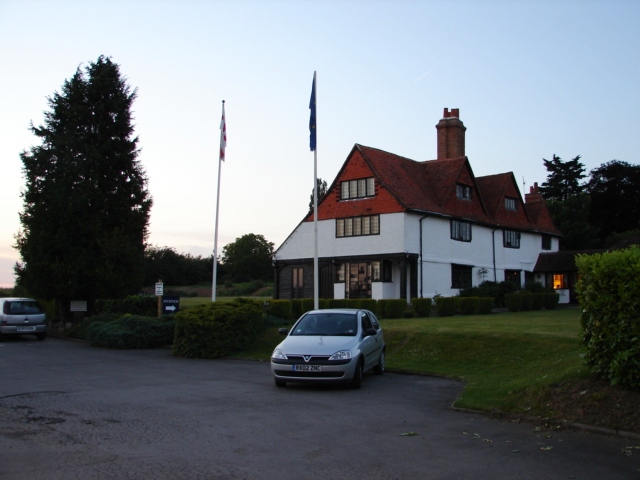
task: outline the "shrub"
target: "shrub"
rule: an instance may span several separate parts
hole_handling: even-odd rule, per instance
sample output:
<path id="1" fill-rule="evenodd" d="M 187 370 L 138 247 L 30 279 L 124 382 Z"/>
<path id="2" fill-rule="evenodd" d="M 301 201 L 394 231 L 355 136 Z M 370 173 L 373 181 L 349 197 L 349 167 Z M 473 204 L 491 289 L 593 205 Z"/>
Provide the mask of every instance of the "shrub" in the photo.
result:
<path id="1" fill-rule="evenodd" d="M 494 297 L 483 297 L 477 299 L 477 308 L 476 313 L 481 314 L 491 314 L 494 306 Z"/>
<path id="2" fill-rule="evenodd" d="M 545 309 L 551 310 L 556 309 L 557 306 L 559 301 L 559 294 L 555 293 L 544 293 L 542 294 L 543 298 L 543 304 Z"/>
<path id="3" fill-rule="evenodd" d="M 269 307 L 268 314 L 272 316 L 280 318 L 286 320 L 292 320 L 291 305 L 291 300 L 277 300 L 271 300 L 269 303 Z"/>
<path id="4" fill-rule="evenodd" d="M 445 297 L 439 296 L 435 298 L 437 314 L 440 316 L 453 316 L 456 311 L 456 297 Z"/>
<path id="5" fill-rule="evenodd" d="M 580 255 L 575 259 L 578 269 L 579 279 L 576 289 L 582 310 L 582 340 L 586 346 L 585 362 L 596 375 L 606 379 L 612 384 L 634 389 L 640 389 L 640 249 L 637 245 L 624 250 L 592 255 Z"/>
<path id="6" fill-rule="evenodd" d="M 355 303 L 357 304 L 357 308 L 360 308 L 368 310 L 372 312 L 376 315 L 378 314 L 377 309 L 378 311 L 378 301 L 374 299 L 360 299 Z"/>
<path id="7" fill-rule="evenodd" d="M 522 295 L 515 293 L 511 293 L 504 296 L 505 305 L 509 311 L 513 312 L 517 312 L 522 310 Z"/>
<path id="8" fill-rule="evenodd" d="M 260 306 L 253 302 L 219 304 L 215 303 L 200 305 L 176 314 L 175 337 L 172 351 L 173 355 L 189 358 L 221 358 L 234 353 L 248 346 L 264 329 L 264 323 Z"/>
<path id="9" fill-rule="evenodd" d="M 383 299 L 378 301 L 379 315 L 381 318 L 392 319 L 396 319 L 403 318 L 404 314 L 407 309 L 407 302 L 403 299 Z"/>
<path id="10" fill-rule="evenodd" d="M 533 302 L 533 294 L 529 293 L 520 293 L 522 294 L 517 294 L 522 297 L 521 302 L 521 310 L 524 311 L 528 311 L 532 310 Z"/>
<path id="11" fill-rule="evenodd" d="M 303 310 L 302 303 L 302 299 L 292 299 L 291 302 L 291 315 L 293 320 L 297 319 L 302 316 Z"/>
<path id="12" fill-rule="evenodd" d="M 301 315 L 309 311 L 314 310 L 314 299 L 312 298 L 304 298 L 306 299 L 302 299 L 301 311 Z"/>
<path id="13" fill-rule="evenodd" d="M 544 306 L 544 293 L 540 292 L 536 293 L 532 293 L 532 304 L 531 309 L 534 310 L 541 310 Z"/>
<path id="14" fill-rule="evenodd" d="M 413 311 L 416 317 L 429 317 L 431 313 L 432 303 L 431 298 L 413 298 L 411 302 Z"/>
<path id="15" fill-rule="evenodd" d="M 112 321 L 94 321 L 87 326 L 87 337 L 91 346 L 118 349 L 143 349 L 158 348 L 165 345 L 169 345 L 173 342 L 175 321 L 171 315 L 158 318 L 135 315 L 127 315 Z"/>
<path id="16" fill-rule="evenodd" d="M 476 313 L 477 301 L 478 297 L 460 297 L 457 301 L 459 309 L 461 314 L 466 315 L 472 315 Z"/>
<path id="17" fill-rule="evenodd" d="M 97 300 L 95 307 L 97 313 L 114 313 L 153 317 L 157 315 L 158 311 L 158 301 L 156 296 L 144 295 L 134 295 L 128 296 L 123 299 Z"/>
<path id="18" fill-rule="evenodd" d="M 329 308 L 347 308 L 347 303 L 348 303 L 347 299 L 329 299 Z"/>

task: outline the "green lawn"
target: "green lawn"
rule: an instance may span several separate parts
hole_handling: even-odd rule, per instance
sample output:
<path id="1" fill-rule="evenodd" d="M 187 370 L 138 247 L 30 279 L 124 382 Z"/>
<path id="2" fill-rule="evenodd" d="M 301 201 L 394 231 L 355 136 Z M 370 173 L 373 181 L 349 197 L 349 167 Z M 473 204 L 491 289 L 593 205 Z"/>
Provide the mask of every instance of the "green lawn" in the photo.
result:
<path id="1" fill-rule="evenodd" d="M 531 392 L 560 382 L 582 378 L 588 373 L 582 362 L 583 347 L 579 343 L 580 311 L 573 308 L 563 308 L 556 310 L 550 310 L 471 316 L 435 317 L 417 319 L 381 320 L 387 346 L 387 368 L 391 370 L 438 375 L 462 380 L 465 384 L 464 394 L 455 402 L 457 407 L 484 410 L 512 411 L 520 413 L 529 409 L 528 400 L 537 396 Z M 275 328 L 269 328 L 251 350 L 240 353 L 237 357 L 268 360 L 273 349 L 282 339 Z"/>

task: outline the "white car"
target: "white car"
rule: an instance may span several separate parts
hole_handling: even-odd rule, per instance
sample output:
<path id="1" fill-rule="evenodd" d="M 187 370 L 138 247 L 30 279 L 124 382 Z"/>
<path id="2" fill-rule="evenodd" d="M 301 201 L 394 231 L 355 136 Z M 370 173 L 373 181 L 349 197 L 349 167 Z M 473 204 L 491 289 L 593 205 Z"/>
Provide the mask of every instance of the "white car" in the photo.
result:
<path id="1" fill-rule="evenodd" d="M 44 310 L 36 300 L 28 298 L 0 298 L 0 336 L 5 335 L 33 334 L 40 340 L 45 340 L 46 336 L 46 316 Z"/>
<path id="2" fill-rule="evenodd" d="M 289 382 L 349 382 L 352 388 L 360 388 L 364 371 L 372 370 L 377 374 L 383 374 L 385 367 L 385 345 L 382 330 L 376 317 L 371 311 L 360 309 L 328 309 L 310 311 L 301 316 L 290 330 L 280 328 L 280 333 L 287 336 L 275 349 L 271 358 L 271 366 L 276 386 L 283 387 Z"/>

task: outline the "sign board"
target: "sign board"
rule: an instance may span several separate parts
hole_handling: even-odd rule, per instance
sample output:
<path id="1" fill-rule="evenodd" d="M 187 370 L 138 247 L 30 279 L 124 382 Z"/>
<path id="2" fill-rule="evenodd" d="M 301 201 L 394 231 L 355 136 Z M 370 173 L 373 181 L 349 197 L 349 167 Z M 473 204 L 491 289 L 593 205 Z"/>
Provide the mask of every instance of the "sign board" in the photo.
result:
<path id="1" fill-rule="evenodd" d="M 159 282 L 155 284 L 155 296 L 162 296 L 163 294 L 163 283 L 161 282 Z"/>
<path id="2" fill-rule="evenodd" d="M 86 312 L 87 310 L 87 301 L 70 301 L 70 312 Z"/>
<path id="3" fill-rule="evenodd" d="M 176 296 L 162 296 L 162 314 L 171 314 L 179 312 L 179 305 L 180 297 Z"/>

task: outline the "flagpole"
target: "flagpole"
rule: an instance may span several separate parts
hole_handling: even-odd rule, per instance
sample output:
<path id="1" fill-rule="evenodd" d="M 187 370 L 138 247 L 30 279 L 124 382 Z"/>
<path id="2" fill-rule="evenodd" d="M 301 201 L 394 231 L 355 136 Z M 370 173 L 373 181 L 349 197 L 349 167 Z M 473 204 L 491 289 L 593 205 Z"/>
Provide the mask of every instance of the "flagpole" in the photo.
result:
<path id="1" fill-rule="evenodd" d="M 316 115 L 316 122 L 315 126 L 316 136 L 316 147 L 314 150 L 314 309 L 319 309 L 319 272 L 318 249 L 318 202 L 317 167 L 317 112 Z M 317 95 L 316 73 L 314 70 L 314 85 L 315 95 Z"/>
<path id="2" fill-rule="evenodd" d="M 216 302 L 217 274 L 217 260 L 218 238 L 219 209 L 220 199 L 221 171 L 221 165 L 224 158 L 226 143 L 226 125 L 224 109 L 225 100 L 222 100 L 222 117 L 220 129 L 221 129 L 221 137 L 219 157 L 218 179 L 217 186 L 217 194 L 216 207 L 215 222 L 214 239 L 213 262 L 212 287 L 211 301 Z"/>

